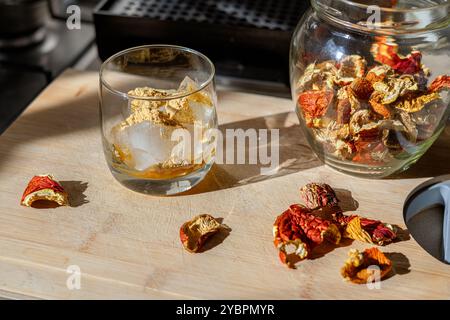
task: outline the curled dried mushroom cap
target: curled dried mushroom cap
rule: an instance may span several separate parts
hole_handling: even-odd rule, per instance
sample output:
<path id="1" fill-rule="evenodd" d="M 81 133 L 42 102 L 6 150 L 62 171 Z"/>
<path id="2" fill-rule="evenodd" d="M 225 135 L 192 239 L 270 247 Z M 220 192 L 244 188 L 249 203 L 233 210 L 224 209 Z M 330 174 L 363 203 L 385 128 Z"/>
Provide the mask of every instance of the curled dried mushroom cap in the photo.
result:
<path id="1" fill-rule="evenodd" d="M 64 206 L 69 205 L 68 199 L 68 195 L 65 191 L 63 187 L 49 174 L 35 176 L 30 180 L 25 190 L 21 199 L 21 205 L 30 207 L 38 201 L 47 201 L 52 202 L 60 206 Z"/>
<path id="2" fill-rule="evenodd" d="M 341 270 L 341 275 L 346 280 L 358 284 L 366 284 L 374 280 L 379 279 L 380 280 L 386 277 L 392 269 L 392 262 L 379 250 L 375 247 L 374 247 L 361 252 L 356 249 L 350 250 L 348 254 L 349 257 L 345 263 Z M 378 278 L 375 272 L 379 271 Z"/>
<path id="3" fill-rule="evenodd" d="M 198 252 L 202 247 L 206 240 L 212 236 L 217 233 L 222 229 L 229 229 L 227 226 L 222 224 L 218 221 L 212 216 L 208 214 L 203 214 L 197 216 L 183 224 L 180 229 L 180 239 L 185 249 L 191 252 Z"/>

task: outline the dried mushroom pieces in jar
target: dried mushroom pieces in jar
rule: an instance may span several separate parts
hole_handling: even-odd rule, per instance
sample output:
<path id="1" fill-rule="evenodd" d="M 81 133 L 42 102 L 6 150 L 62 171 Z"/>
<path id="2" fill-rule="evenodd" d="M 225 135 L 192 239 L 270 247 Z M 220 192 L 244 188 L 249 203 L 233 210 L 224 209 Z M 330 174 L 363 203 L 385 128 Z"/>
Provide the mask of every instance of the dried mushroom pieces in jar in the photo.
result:
<path id="1" fill-rule="evenodd" d="M 392 263 L 381 251 L 374 247 L 375 248 L 370 248 L 360 252 L 356 249 L 350 250 L 348 254 L 349 257 L 341 269 L 341 274 L 344 279 L 353 283 L 360 284 L 365 284 L 378 280 L 376 279 L 382 280 L 387 276 L 392 269 Z"/>
<path id="2" fill-rule="evenodd" d="M 21 205 L 30 207 L 35 206 L 37 202 L 41 201 L 45 201 L 54 203 L 60 206 L 65 206 L 69 205 L 68 195 L 63 188 L 51 175 L 47 174 L 43 175 L 34 176 L 29 182 L 22 196 L 21 201 Z"/>
<path id="3" fill-rule="evenodd" d="M 203 214 L 195 217 L 189 221 L 185 222 L 180 229 L 180 239 L 185 249 L 191 252 L 199 252 L 206 240 L 217 233 L 222 229 L 229 229 L 218 221 L 212 216 L 208 214 Z"/>
<path id="4" fill-rule="evenodd" d="M 433 135 L 440 124 L 446 108 L 447 91 L 450 86 L 450 77 L 445 75 L 439 76 L 428 86 L 430 72 L 421 62 L 421 53 L 415 50 L 406 56 L 401 56 L 395 44 L 385 43 L 388 39 L 382 36 L 373 48 L 374 60 L 381 64 L 368 65 L 363 57 L 356 55 L 345 56 L 339 61 L 315 62 L 307 67 L 308 76 L 301 76 L 296 92 L 298 92 L 298 108 L 302 111 L 307 127 L 309 127 L 316 142 L 321 144 L 321 152 L 332 158 L 373 166 L 381 166 L 393 161 L 400 161 L 421 143 Z M 312 78 L 311 74 L 320 74 L 327 79 L 326 84 L 316 76 Z M 333 85 L 328 79 L 333 78 Z M 347 135 L 341 134 L 347 130 Z"/>
<path id="5" fill-rule="evenodd" d="M 316 183 L 312 182 L 314 183 L 309 183 L 301 188 L 300 189 L 300 197 L 304 202 L 307 208 L 311 209 L 324 208 L 322 207 L 334 206 L 338 205 L 338 199 L 334 190 L 328 184 L 324 183 Z"/>

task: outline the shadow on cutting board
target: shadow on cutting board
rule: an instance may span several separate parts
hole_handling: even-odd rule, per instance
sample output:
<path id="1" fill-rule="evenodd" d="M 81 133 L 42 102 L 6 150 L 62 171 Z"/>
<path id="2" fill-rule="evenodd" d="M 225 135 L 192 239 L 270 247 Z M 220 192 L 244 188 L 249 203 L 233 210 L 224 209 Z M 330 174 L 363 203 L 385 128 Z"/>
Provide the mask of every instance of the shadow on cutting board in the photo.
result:
<path id="1" fill-rule="evenodd" d="M 294 113 L 281 113 L 269 116 L 256 118 L 220 125 L 219 128 L 225 138 L 226 129 L 243 129 L 244 131 L 248 129 L 279 129 L 279 165 L 277 170 L 265 175 L 260 173 L 262 168 L 267 168 L 271 165 L 261 165 L 258 158 L 258 164 L 248 164 L 249 154 L 249 150 L 255 150 L 250 148 L 246 147 L 246 164 L 215 164 L 205 179 L 192 189 L 182 194 L 185 195 L 197 194 L 212 191 L 220 190 L 262 181 L 317 167 L 322 165 L 321 161 L 317 158 L 309 146 L 296 119 Z M 264 148 L 263 152 L 267 152 L 269 158 L 271 148 L 269 132 L 267 145 L 262 143 L 255 149 L 259 156 L 260 148 Z M 224 149 L 231 147 L 227 138 L 226 141 Z M 236 140 L 232 146 L 235 147 Z"/>
<path id="2" fill-rule="evenodd" d="M 232 230 L 229 226 L 225 224 L 219 231 L 218 233 L 208 239 L 200 249 L 198 252 L 204 252 L 210 250 L 219 245 L 228 237 Z M 224 219 L 222 218 L 217 218 L 216 220 L 220 223 L 222 224 Z"/>
<path id="3" fill-rule="evenodd" d="M 88 186 L 88 182 L 76 181 L 60 181 L 60 183 L 64 189 L 69 195 L 69 202 L 71 207 L 78 207 L 89 202 L 86 198 L 85 192 Z"/>
<path id="4" fill-rule="evenodd" d="M 30 112 L 25 111 L 25 113 L 19 116 L 15 122 L 4 132 L 0 136 L 0 145 L 7 146 L 7 149 L 0 150 L 0 167 L 8 158 L 12 154 L 11 149 L 22 143 L 30 144 L 41 139 L 54 136 L 61 136 L 78 132 L 82 132 L 94 128 L 98 128 L 99 124 L 97 88 L 92 88 L 85 84 L 80 86 L 76 93 L 72 95 L 61 95 L 59 102 L 53 105 L 48 105 L 44 108 Z M 75 73 L 70 75 L 73 78 L 80 76 Z M 38 130 L 34 130 L 37 124 L 41 124 Z M 55 149 L 55 153 L 61 151 Z M 40 100 L 44 99 L 41 95 Z"/>

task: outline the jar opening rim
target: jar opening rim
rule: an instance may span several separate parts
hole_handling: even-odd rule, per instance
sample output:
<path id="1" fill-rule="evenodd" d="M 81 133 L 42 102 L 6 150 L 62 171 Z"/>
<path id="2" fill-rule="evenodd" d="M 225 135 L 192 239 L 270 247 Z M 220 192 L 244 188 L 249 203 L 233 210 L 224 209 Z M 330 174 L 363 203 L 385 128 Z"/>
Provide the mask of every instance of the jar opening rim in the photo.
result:
<path id="1" fill-rule="evenodd" d="M 432 5 L 429 1 L 423 7 L 419 4 L 415 7 L 409 2 L 405 6 L 391 8 L 378 6 L 377 4 L 370 4 L 362 3 L 356 0 L 310 0 L 314 11 L 323 18 L 337 25 L 341 25 L 353 30 L 372 34 L 389 35 L 396 35 L 426 32 L 447 28 L 450 24 L 450 20 L 448 12 L 450 7 L 450 0 L 435 0 Z M 377 1 L 372 1 L 372 3 L 383 4 Z"/>
<path id="2" fill-rule="evenodd" d="M 215 67 L 212 61 L 207 56 L 196 50 L 186 47 L 167 44 L 153 44 L 149 45 L 145 45 L 133 47 L 120 51 L 111 56 L 103 62 L 100 68 L 99 75 L 100 84 L 102 85 L 111 92 L 127 99 L 134 99 L 154 101 L 166 101 L 183 98 L 204 90 L 209 85 L 212 83 L 215 76 Z M 134 96 L 125 92 L 123 92 L 115 88 L 104 78 L 104 74 L 109 64 L 114 60 L 131 52 L 142 50 L 143 49 L 171 49 L 192 54 L 200 58 L 205 61 L 210 69 L 209 75 L 207 79 L 201 83 L 200 83 L 198 88 L 192 91 L 185 93 L 175 94 L 168 97 L 144 97 Z"/>
<path id="3" fill-rule="evenodd" d="M 378 6 L 382 12 L 387 12 L 406 13 L 411 12 L 426 11 L 448 7 L 450 6 L 450 2 L 446 0 L 443 0 L 446 2 L 435 4 L 434 5 L 430 3 L 430 5 L 425 7 L 415 7 L 411 6 L 411 8 L 398 8 L 386 7 L 380 6 L 375 3 L 376 4 L 367 4 L 361 3 L 351 0 L 339 0 L 337 1 L 341 2 L 346 5 L 357 7 L 363 9 L 367 9 L 373 6 Z M 320 0 L 311 0 L 316 3 L 322 1 Z"/>

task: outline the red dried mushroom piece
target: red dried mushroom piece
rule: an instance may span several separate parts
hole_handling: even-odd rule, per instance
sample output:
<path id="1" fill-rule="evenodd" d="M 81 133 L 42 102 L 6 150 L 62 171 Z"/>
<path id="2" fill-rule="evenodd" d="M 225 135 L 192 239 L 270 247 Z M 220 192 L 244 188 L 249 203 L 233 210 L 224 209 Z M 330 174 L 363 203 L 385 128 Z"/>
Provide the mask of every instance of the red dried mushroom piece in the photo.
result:
<path id="1" fill-rule="evenodd" d="M 203 214 L 197 216 L 183 224 L 180 229 L 180 239 L 185 249 L 191 252 L 198 252 L 202 247 L 206 240 L 212 236 L 217 233 L 222 229 L 226 229 L 227 227 L 219 222 L 212 216 L 208 214 Z"/>
<path id="2" fill-rule="evenodd" d="M 342 214 L 334 215 L 336 220 L 344 229 L 343 236 L 351 239 L 373 244 L 384 245 L 391 243 L 397 236 L 395 229 L 392 225 L 376 220 L 365 218 L 355 215 L 347 216 Z"/>
<path id="3" fill-rule="evenodd" d="M 333 222 L 323 219 L 313 213 L 307 208 L 297 204 L 293 204 L 276 219 L 273 226 L 274 245 L 278 249 L 280 261 L 285 264 L 290 268 L 295 268 L 295 263 L 308 258 L 312 250 L 321 244 L 326 240 L 333 244 L 339 244 L 341 237 L 339 229 Z"/>
<path id="4" fill-rule="evenodd" d="M 446 75 L 443 75 L 439 76 L 435 79 L 433 81 L 430 85 L 428 90 L 430 91 L 428 92 L 438 92 L 441 90 L 445 89 L 450 90 L 450 76 Z"/>
<path id="5" fill-rule="evenodd" d="M 297 204 L 292 204 L 289 209 L 291 210 L 293 216 L 293 220 L 303 231 L 308 239 L 316 246 L 321 244 L 325 240 L 333 244 L 339 244 L 341 238 L 341 234 L 337 225 L 330 221 L 322 218 L 312 212 L 307 208 Z"/>
<path id="6" fill-rule="evenodd" d="M 68 199 L 68 195 L 63 188 L 52 176 L 47 174 L 48 175 L 41 175 L 35 176 L 30 180 L 26 189 L 25 190 L 21 199 L 21 205 L 31 207 L 37 201 L 48 201 L 53 202 L 58 205 L 63 206 L 69 205 Z"/>
<path id="7" fill-rule="evenodd" d="M 315 118 L 319 118 L 325 115 L 332 101 L 334 96 L 333 91 L 327 90 L 309 90 L 301 93 L 298 98 L 299 105 L 308 124 L 311 125 L 311 121 Z"/>
<path id="8" fill-rule="evenodd" d="M 310 252 L 310 242 L 301 228 L 293 220 L 293 216 L 291 211 L 289 208 L 276 218 L 273 226 L 274 246 L 278 249 L 280 261 L 290 268 L 295 268 L 295 263 L 296 263 L 307 258 Z"/>

